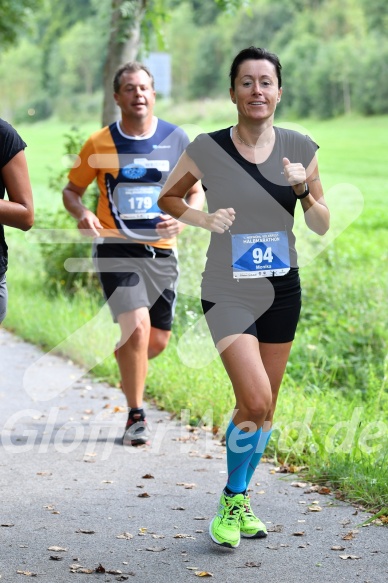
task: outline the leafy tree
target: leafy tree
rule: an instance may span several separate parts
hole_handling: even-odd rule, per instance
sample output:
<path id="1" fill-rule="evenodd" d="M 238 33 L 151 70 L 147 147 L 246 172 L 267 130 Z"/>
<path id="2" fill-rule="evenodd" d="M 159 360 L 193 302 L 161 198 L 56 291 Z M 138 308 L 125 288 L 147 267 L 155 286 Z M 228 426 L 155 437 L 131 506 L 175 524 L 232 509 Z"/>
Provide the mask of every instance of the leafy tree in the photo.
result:
<path id="1" fill-rule="evenodd" d="M 41 54 L 39 47 L 24 39 L 20 44 L 9 49 L 2 57 L 0 61 L 0 104 L 1 108 L 0 115 L 10 121 L 33 121 L 41 116 L 29 115 L 35 112 L 37 101 L 41 101 L 43 97 L 41 87 L 41 73 L 39 65 Z"/>
<path id="2" fill-rule="evenodd" d="M 28 24 L 34 10 L 38 9 L 41 3 L 41 0 L 0 0 L 0 47 L 5 47 L 16 42 L 18 36 L 25 28 Z"/>
<path id="3" fill-rule="evenodd" d="M 292 6 L 284 5 L 284 2 L 277 0 L 270 3 L 261 1 L 255 2 L 249 12 L 242 12 L 237 20 L 232 40 L 234 52 L 250 45 L 259 46 L 274 51 L 276 50 L 276 45 L 282 47 L 286 44 L 290 37 L 288 31 L 294 24 L 297 14 Z M 286 28 L 287 31 L 281 43 L 277 42 L 277 35 Z"/>
<path id="4" fill-rule="evenodd" d="M 37 33 L 42 50 L 42 67 L 44 88 L 54 97 L 57 93 L 58 89 L 54 75 L 50 74 L 51 68 L 52 55 L 58 42 L 74 25 L 87 19 L 94 15 L 97 11 L 94 0 L 79 0 L 75 3 L 71 0 L 41 0 L 44 4 L 44 10 L 39 13 L 36 24 Z"/>
<path id="5" fill-rule="evenodd" d="M 357 103 L 358 109 L 361 113 L 366 115 L 383 114 L 388 114 L 388 42 L 386 38 L 381 38 L 378 32 L 374 37 L 370 38 L 364 43 L 360 52 L 356 74 L 356 81 L 354 84 L 354 102 Z"/>
<path id="6" fill-rule="evenodd" d="M 156 36 L 160 42 L 162 38 L 160 31 L 163 23 L 167 21 L 169 13 L 170 0 L 112 0 L 111 11 L 110 33 L 107 56 L 104 69 L 104 99 L 102 125 L 106 125 L 117 119 L 118 114 L 116 106 L 112 96 L 112 81 L 114 73 L 120 64 L 126 61 L 135 59 L 141 50 L 143 44 L 145 49 L 149 48 L 151 38 Z M 212 0 L 220 9 L 226 11 L 234 10 L 240 7 L 248 5 L 248 0 Z M 191 0 L 192 4 L 196 4 L 197 8 L 206 5 L 198 0 Z"/>
<path id="7" fill-rule="evenodd" d="M 386 0 L 361 0 L 361 4 L 364 10 L 365 19 L 367 24 L 368 31 L 377 34 L 387 37 L 388 27 L 388 5 Z"/>

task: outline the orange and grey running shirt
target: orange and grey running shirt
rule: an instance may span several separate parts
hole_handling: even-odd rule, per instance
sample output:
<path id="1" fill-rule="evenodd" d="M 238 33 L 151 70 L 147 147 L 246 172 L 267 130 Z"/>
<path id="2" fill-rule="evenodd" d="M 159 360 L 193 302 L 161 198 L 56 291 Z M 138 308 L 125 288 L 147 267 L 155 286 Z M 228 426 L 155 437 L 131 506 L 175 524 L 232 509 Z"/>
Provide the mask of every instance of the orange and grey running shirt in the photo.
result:
<path id="1" fill-rule="evenodd" d="M 132 242 L 152 245 L 159 248 L 173 248 L 176 244 L 176 239 L 161 239 L 154 228 L 160 221 L 161 211 L 157 204 L 159 194 L 170 172 L 189 143 L 189 138 L 182 129 L 161 119 L 153 118 L 153 131 L 144 138 L 125 135 L 118 121 L 92 134 L 84 145 L 75 164 L 69 174 L 69 180 L 80 188 L 85 188 L 96 179 L 100 193 L 97 210 L 97 215 L 105 232 L 103 236 L 127 238 Z"/>

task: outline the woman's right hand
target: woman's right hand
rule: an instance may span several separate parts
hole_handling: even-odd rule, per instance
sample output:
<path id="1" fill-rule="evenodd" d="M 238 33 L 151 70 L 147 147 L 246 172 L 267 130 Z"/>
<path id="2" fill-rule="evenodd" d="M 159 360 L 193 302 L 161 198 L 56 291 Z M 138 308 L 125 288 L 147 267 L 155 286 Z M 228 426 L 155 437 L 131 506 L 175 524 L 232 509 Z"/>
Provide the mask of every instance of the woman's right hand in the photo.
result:
<path id="1" fill-rule="evenodd" d="M 235 212 L 233 208 L 229 208 L 225 209 L 219 209 L 213 213 L 210 213 L 206 215 L 203 227 L 211 232 L 215 232 L 221 234 L 226 232 L 232 225 L 235 219 Z"/>

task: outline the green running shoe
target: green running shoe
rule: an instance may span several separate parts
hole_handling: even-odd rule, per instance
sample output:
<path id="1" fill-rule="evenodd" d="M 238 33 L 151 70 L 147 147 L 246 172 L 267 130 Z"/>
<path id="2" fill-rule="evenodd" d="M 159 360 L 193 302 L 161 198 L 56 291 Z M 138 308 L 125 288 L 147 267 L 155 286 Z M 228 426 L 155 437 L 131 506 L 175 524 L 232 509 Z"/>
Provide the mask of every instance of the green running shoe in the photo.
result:
<path id="1" fill-rule="evenodd" d="M 230 497 L 222 493 L 216 515 L 210 524 L 209 529 L 210 536 L 215 543 L 219 545 L 231 548 L 235 548 L 239 546 L 240 540 L 240 519 L 244 506 L 244 495 L 240 494 Z"/>
<path id="2" fill-rule="evenodd" d="M 243 508 L 240 519 L 240 532 L 243 537 L 252 538 L 265 538 L 267 535 L 267 531 L 266 527 L 260 519 L 256 517 L 251 508 L 249 495 L 244 495 Z"/>

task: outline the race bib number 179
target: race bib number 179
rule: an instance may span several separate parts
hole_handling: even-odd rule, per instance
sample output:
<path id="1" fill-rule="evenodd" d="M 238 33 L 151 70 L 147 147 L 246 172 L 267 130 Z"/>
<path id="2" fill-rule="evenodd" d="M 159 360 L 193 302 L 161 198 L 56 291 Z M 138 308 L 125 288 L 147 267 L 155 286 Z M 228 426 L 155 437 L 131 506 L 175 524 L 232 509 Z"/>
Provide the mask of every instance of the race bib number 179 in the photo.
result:
<path id="1" fill-rule="evenodd" d="M 161 213 L 157 203 L 161 189 L 161 185 L 145 184 L 120 184 L 118 187 L 118 201 L 117 206 L 121 218 L 126 220 L 149 219 L 157 218 Z"/>

